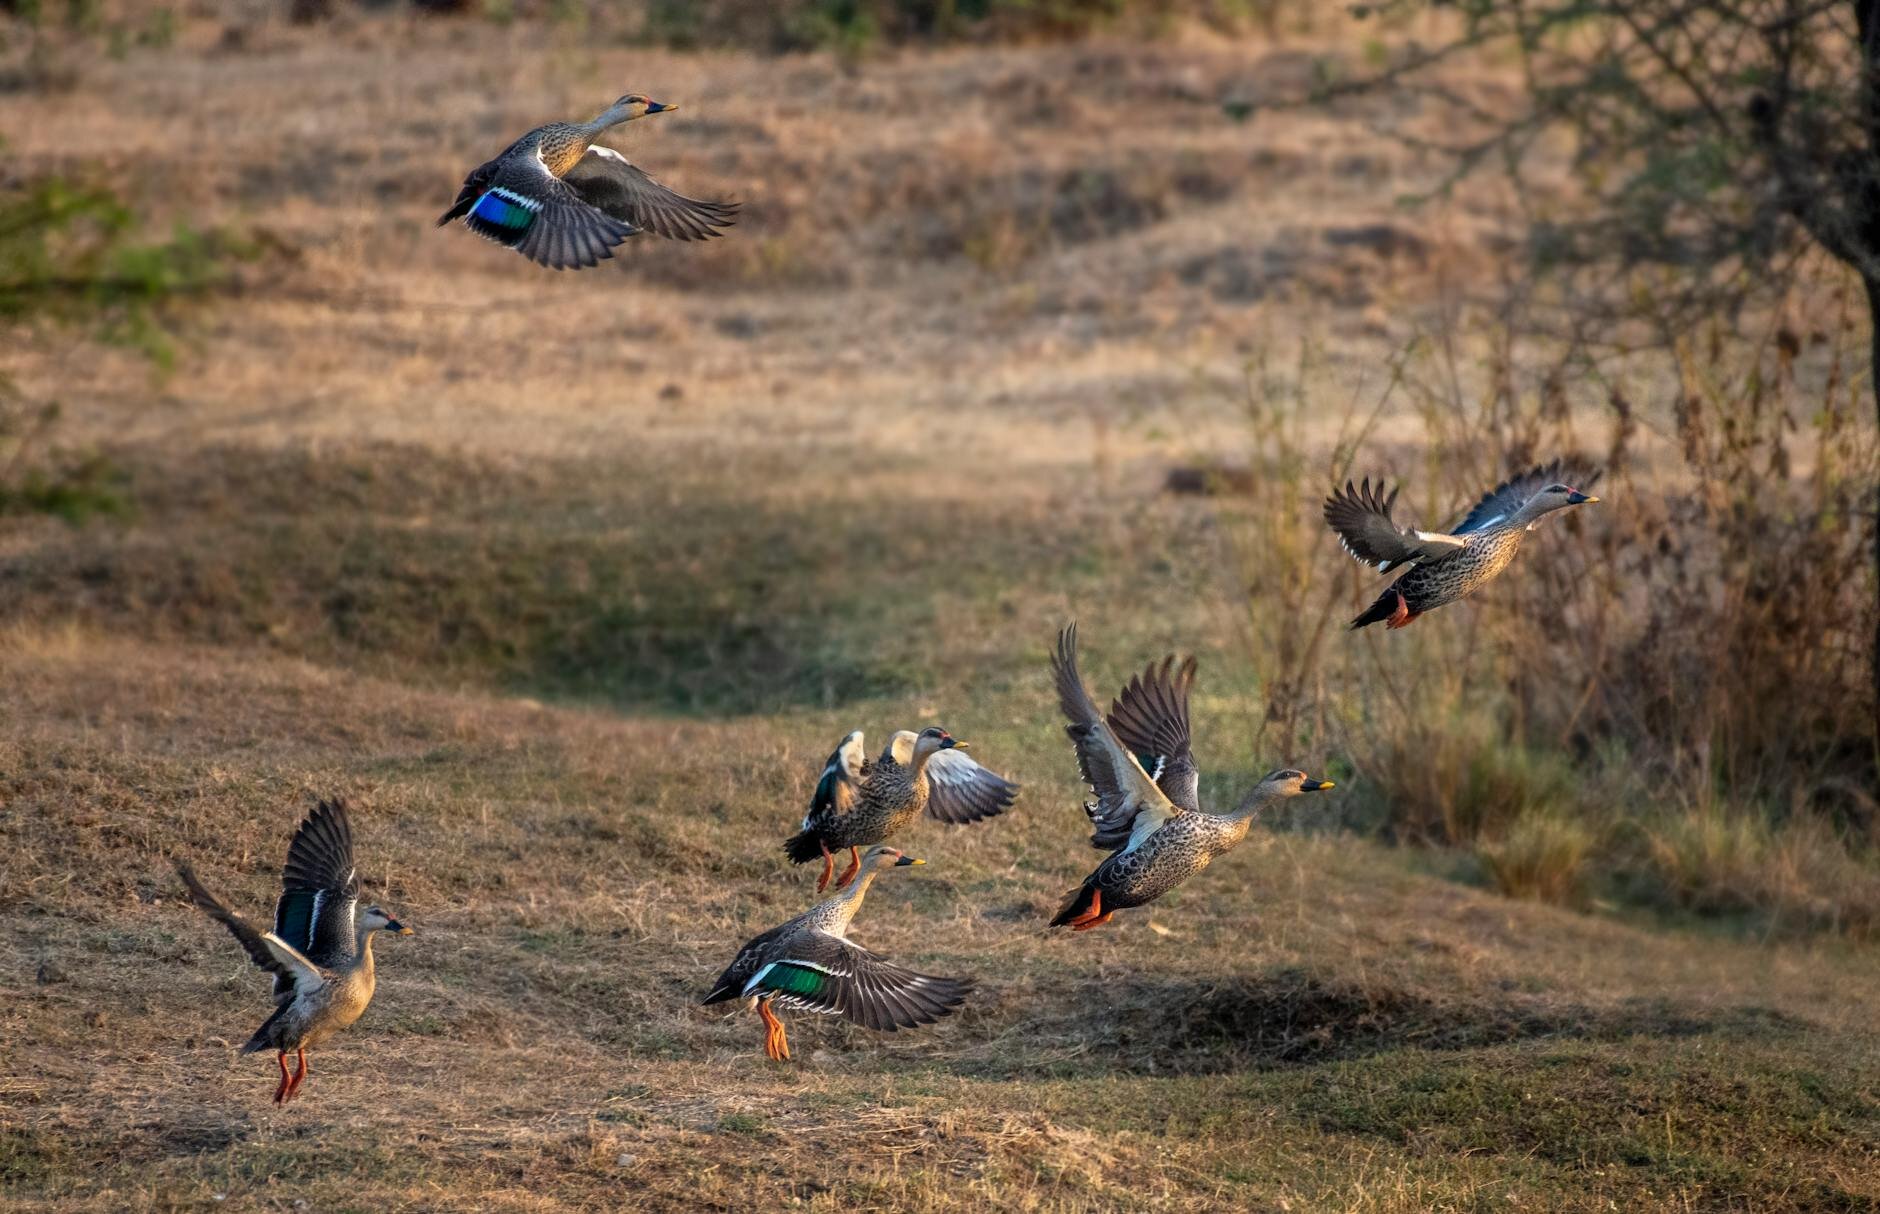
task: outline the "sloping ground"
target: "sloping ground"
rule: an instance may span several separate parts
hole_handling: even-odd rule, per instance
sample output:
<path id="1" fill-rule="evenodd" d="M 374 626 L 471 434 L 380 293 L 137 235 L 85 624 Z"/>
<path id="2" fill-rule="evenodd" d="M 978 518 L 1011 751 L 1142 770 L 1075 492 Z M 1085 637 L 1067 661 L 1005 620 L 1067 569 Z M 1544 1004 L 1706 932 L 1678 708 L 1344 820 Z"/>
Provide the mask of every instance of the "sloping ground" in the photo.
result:
<path id="1" fill-rule="evenodd" d="M 1676 935 L 1511 903 L 1405 871 L 1400 858 L 1339 836 L 1286 833 L 1234 857 L 1158 908 L 1093 936 L 1044 935 L 1041 917 L 1078 873 L 1076 794 L 1036 670 L 954 722 L 1028 786 L 1011 817 L 968 832 L 917 831 L 929 868 L 881 880 L 856 933 L 875 949 L 982 983 L 963 1015 L 933 1030 L 891 1038 L 795 1016 L 796 1067 L 762 1060 L 755 1020 L 694 1004 L 737 942 L 806 902 L 808 870 L 784 871 L 774 852 L 836 726 L 818 713 L 712 723 L 630 718 L 405 687 L 284 658 L 36 631 L 12 633 L 3 652 L 10 708 L 0 735 L 0 998 L 0 1174 L 27 1208 L 178 1208 L 227 1197 L 235 1209 L 305 1200 L 311 1208 L 607 1208 L 631 1190 L 652 1208 L 974 1208 L 1467 1208 L 1513 1202 L 1560 1209 L 1869 1208 L 1880 1199 L 1879 1063 L 1867 1013 L 1880 991 L 1863 954 Z M 304 1101 L 273 1109 L 269 1062 L 232 1053 L 265 1011 L 264 984 L 221 932 L 180 899 L 165 853 L 187 854 L 236 903 L 260 913 L 293 815 L 326 788 L 354 796 L 371 895 L 418 929 L 381 947 L 381 996 L 364 1022 L 320 1054 Z M 913 700 L 869 704 L 866 720 L 905 719 Z"/>

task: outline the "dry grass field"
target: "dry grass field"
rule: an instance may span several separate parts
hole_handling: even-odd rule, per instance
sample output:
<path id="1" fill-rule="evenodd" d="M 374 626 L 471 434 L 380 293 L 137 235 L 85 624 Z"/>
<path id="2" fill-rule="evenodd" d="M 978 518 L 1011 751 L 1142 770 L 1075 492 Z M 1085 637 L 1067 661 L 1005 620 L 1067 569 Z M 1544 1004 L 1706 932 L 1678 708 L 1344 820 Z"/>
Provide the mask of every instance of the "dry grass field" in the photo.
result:
<path id="1" fill-rule="evenodd" d="M 201 4 L 121 58 L 76 50 L 0 94 L 3 185 L 46 174 L 115 185 L 157 234 L 178 223 L 238 232 L 252 252 L 217 295 L 178 313 L 176 367 L 31 319 L 0 336 L 0 368 L 23 396 L 64 405 L 60 441 L 107 454 L 132 512 L 76 526 L 46 515 L 0 518 L 0 1202 L 15 1210 L 1880 1210 L 1880 865 L 1843 839 L 1874 795 L 1832 745 L 1779 769 L 1773 726 L 1813 736 L 1838 670 L 1859 668 L 1836 630 L 1799 641 L 1756 714 L 1695 649 L 1662 648 L 1669 706 L 1631 701 L 1640 719 L 1713 720 L 1718 750 L 1541 749 L 1572 724 L 1508 725 L 1486 687 L 1617 721 L 1627 693 L 1574 680 L 1633 640 L 1588 621 L 1644 610 L 1612 555 L 1681 518 L 1651 473 L 1687 483 L 1690 436 L 1645 416 L 1601 507 L 1541 538 L 1495 591 L 1389 637 L 1336 629 L 1372 587 L 1310 520 L 1317 496 L 1346 467 L 1422 478 L 1404 498 L 1440 517 L 1508 451 L 1433 419 L 1443 364 L 1461 400 L 1492 379 L 1495 317 L 1456 301 L 1493 271 L 1508 215 L 1490 187 L 1414 213 L 1395 205 L 1431 168 L 1372 131 L 1365 103 L 1237 123 L 1221 102 L 1306 75 L 1313 35 L 902 49 L 855 61 L 638 48 L 570 23 L 419 19 L 397 8 L 296 28 L 254 4 Z M 912 966 L 978 980 L 962 1015 L 895 1037 L 793 1014 L 794 1064 L 766 1062 L 755 1016 L 696 1005 L 739 942 L 810 904 L 815 876 L 778 853 L 837 739 L 937 721 L 1025 787 L 1011 814 L 968 830 L 923 823 L 904 844 L 930 864 L 881 878 L 854 935 Z M 1099 695 L 1168 650 L 1197 652 L 1204 797 L 1229 801 L 1283 759 L 1340 781 L 1158 905 L 1074 938 L 1041 925 L 1094 860 L 1045 662 L 1055 629 L 1075 617 Z M 379 946 L 379 995 L 362 1022 L 318 1053 L 302 1100 L 273 1107 L 271 1059 L 234 1054 L 267 1010 L 266 980 L 182 894 L 173 855 L 249 914 L 266 913 L 292 826 L 319 795 L 351 799 L 369 893 L 416 930 Z M 467 169 L 537 122 L 589 113 L 631 88 L 681 105 L 614 141 L 681 191 L 744 200 L 741 225 L 707 247 L 632 242 L 615 264 L 559 276 L 433 220 Z M 1819 419 L 1846 389 L 1831 319 L 1781 388 L 1780 408 Z M 1577 397 L 1534 436 L 1608 451 L 1610 419 Z M 1717 789 L 1790 784 L 1796 817 L 1759 827 Z M 1170 493 L 1171 469 L 1254 469 L 1246 493 Z M 1871 423 L 1793 463 L 1874 468 Z M 1582 645 L 1557 676 L 1515 660 L 1544 631 Z M 1575 849 L 1637 862 L 1582 880 Z"/>

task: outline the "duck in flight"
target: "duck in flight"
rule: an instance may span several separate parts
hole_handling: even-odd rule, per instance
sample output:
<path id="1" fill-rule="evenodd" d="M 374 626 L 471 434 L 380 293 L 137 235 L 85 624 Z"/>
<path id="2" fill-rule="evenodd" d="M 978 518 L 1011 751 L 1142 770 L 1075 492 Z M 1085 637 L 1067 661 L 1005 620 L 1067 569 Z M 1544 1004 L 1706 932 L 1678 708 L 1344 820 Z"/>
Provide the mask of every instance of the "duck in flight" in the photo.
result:
<path id="1" fill-rule="evenodd" d="M 1073 623 L 1060 633 L 1053 663 L 1055 685 L 1082 774 L 1094 797 L 1083 808 L 1093 827 L 1091 845 L 1110 854 L 1061 905 L 1050 924 L 1085 931 L 1107 924 L 1116 910 L 1146 905 L 1193 877 L 1244 840 L 1255 817 L 1276 800 L 1335 787 L 1332 781 L 1315 779 L 1290 767 L 1268 773 L 1236 808 L 1225 814 L 1205 813 L 1200 805 L 1198 771 L 1190 745 L 1189 700 L 1197 665 L 1192 657 L 1178 664 L 1172 656 L 1132 679 L 1106 716 L 1100 713 L 1077 669 L 1077 630 Z"/>
<path id="2" fill-rule="evenodd" d="M 678 108 L 637 93 L 625 95 L 588 123 L 551 123 L 532 130 L 467 176 L 453 205 L 436 221 L 440 227 L 458 220 L 482 237 L 513 249 L 541 265 L 561 269 L 589 267 L 613 256 L 613 248 L 642 230 L 676 240 L 709 240 L 735 221 L 738 205 L 684 197 L 663 185 L 618 152 L 594 141 L 614 126 Z"/>
<path id="3" fill-rule="evenodd" d="M 1551 512 L 1601 500 L 1576 487 L 1595 484 L 1600 472 L 1574 461 L 1558 459 L 1508 479 L 1484 495 L 1457 526 L 1447 533 L 1399 527 L 1391 515 L 1399 489 L 1386 490 L 1381 478 L 1374 489 L 1369 478 L 1334 492 L 1324 503 L 1324 517 L 1346 551 L 1359 561 L 1387 573 L 1406 565 L 1409 569 L 1351 623 L 1352 630 L 1383 621 L 1389 630 L 1405 627 L 1421 615 L 1469 595 L 1501 573 L 1513 559 L 1525 535 Z"/>

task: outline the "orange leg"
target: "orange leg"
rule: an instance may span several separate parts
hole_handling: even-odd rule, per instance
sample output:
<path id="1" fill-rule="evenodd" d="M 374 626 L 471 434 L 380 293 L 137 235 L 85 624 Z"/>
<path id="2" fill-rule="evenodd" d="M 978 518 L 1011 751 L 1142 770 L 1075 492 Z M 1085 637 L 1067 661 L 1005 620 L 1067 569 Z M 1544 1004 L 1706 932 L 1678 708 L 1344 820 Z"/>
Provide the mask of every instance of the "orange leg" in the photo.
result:
<path id="1" fill-rule="evenodd" d="M 287 1054 L 285 1050 L 277 1051 L 277 1060 L 280 1070 L 280 1079 L 274 1098 L 274 1103 L 285 1103 L 290 1085 L 290 1076 L 287 1064 Z"/>
<path id="2" fill-rule="evenodd" d="M 819 894 L 824 892 L 829 884 L 834 872 L 834 857 L 827 844 L 819 842 L 823 857 L 823 868 L 818 883 L 817 890 Z"/>
<path id="3" fill-rule="evenodd" d="M 850 861 L 835 883 L 838 890 L 844 888 L 852 881 L 859 871 L 860 863 L 859 848 L 851 846 L 850 851 Z"/>
<path id="4" fill-rule="evenodd" d="M 309 1073 L 308 1063 L 304 1047 L 299 1047 L 296 1052 L 297 1056 L 297 1068 L 288 1087 L 286 1094 L 286 1100 L 290 1101 L 297 1097 L 300 1088 Z"/>
<path id="5" fill-rule="evenodd" d="M 766 1027 L 765 1051 L 768 1057 L 774 1061 L 788 1061 L 790 1057 L 785 1030 L 783 1023 L 770 1009 L 770 996 L 757 1001 L 756 1008 Z"/>
<path id="6" fill-rule="evenodd" d="M 1113 916 L 1114 911 L 1109 911 L 1091 919 L 1072 922 L 1074 932 L 1082 932 L 1094 929 L 1108 923 Z"/>
<path id="7" fill-rule="evenodd" d="M 1386 629 L 1393 630 L 1408 626 L 1419 614 L 1410 609 L 1405 595 L 1400 590 L 1397 594 L 1397 603 L 1391 615 L 1386 621 Z"/>
<path id="8" fill-rule="evenodd" d="M 1093 889 L 1091 902 L 1085 911 L 1066 921 L 1066 925 L 1078 930 L 1083 930 L 1087 927 L 1094 926 L 1103 921 L 1107 921 L 1109 915 L 1101 911 L 1101 889 Z"/>

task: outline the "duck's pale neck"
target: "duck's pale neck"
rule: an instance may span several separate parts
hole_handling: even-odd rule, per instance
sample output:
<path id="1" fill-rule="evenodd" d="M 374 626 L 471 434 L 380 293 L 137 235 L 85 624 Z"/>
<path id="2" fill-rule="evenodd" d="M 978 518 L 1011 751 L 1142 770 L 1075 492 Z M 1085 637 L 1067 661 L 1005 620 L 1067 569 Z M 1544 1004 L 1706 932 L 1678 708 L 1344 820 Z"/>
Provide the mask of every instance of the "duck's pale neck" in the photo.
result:
<path id="1" fill-rule="evenodd" d="M 357 929 L 355 947 L 355 968 L 361 972 L 369 979 L 374 975 L 374 962 L 372 950 L 373 939 L 378 929 L 362 926 Z"/>
<path id="2" fill-rule="evenodd" d="M 1254 787 L 1231 812 L 1222 816 L 1233 822 L 1249 822 L 1272 803 L 1280 798 L 1279 790 L 1265 781 Z"/>
<path id="3" fill-rule="evenodd" d="M 844 930 L 859 910 L 869 888 L 877 874 L 878 858 L 872 856 L 864 859 L 862 866 L 854 879 L 836 897 L 835 929 L 839 932 Z"/>
<path id="4" fill-rule="evenodd" d="M 1537 495 L 1523 504 L 1509 519 L 1509 527 L 1523 530 L 1529 525 L 1550 513 L 1561 508 L 1566 504 L 1553 498 Z"/>
<path id="5" fill-rule="evenodd" d="M 597 136 L 612 127 L 627 121 L 635 116 L 627 106 L 613 106 L 582 126 L 591 136 Z"/>

